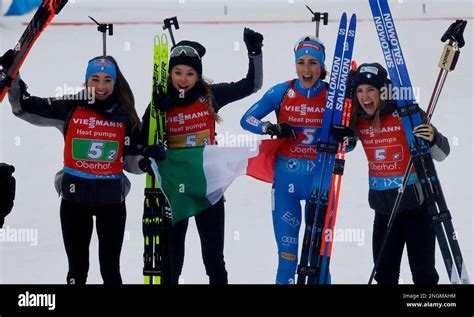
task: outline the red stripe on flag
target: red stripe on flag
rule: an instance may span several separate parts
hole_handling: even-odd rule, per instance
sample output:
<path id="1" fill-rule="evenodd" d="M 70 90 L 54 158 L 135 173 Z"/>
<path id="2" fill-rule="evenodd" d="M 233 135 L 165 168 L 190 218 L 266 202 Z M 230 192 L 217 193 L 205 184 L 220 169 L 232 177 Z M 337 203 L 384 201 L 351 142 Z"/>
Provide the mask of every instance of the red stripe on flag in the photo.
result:
<path id="1" fill-rule="evenodd" d="M 249 159 L 247 170 L 246 174 L 264 182 L 273 183 L 274 177 L 274 165 L 277 152 L 279 148 L 286 140 L 284 139 L 268 139 L 262 141 L 259 147 L 259 153 L 256 157 Z"/>

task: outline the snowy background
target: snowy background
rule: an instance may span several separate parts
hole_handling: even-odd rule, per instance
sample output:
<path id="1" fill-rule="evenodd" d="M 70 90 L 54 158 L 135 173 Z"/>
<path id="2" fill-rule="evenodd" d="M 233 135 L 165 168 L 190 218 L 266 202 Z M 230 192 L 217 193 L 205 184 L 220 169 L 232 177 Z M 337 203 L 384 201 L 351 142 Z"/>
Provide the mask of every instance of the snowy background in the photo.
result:
<path id="1" fill-rule="evenodd" d="M 250 27 L 264 34 L 264 85 L 262 90 L 247 98 L 229 105 L 219 113 L 225 121 L 216 130 L 223 135 L 245 135 L 239 124 L 240 117 L 271 86 L 294 77 L 293 45 L 300 36 L 314 33 L 314 25 L 304 3 L 316 10 L 329 12 L 330 22 L 328 26 L 321 26 L 320 36 L 326 45 L 328 70 L 332 59 L 337 23 L 343 11 L 359 15 L 354 57 L 358 63 L 376 61 L 385 64 L 372 21 L 368 1 L 304 1 L 296 0 L 238 1 L 158 0 L 111 1 L 71 0 L 35 45 L 20 71 L 33 96 L 54 96 L 64 87 L 82 87 L 87 60 L 102 53 L 101 36 L 90 22 L 88 15 L 103 23 L 115 23 L 113 37 L 108 38 L 108 53 L 116 58 L 135 95 L 137 111 L 142 115 L 149 100 L 153 35 L 161 32 L 161 20 L 178 15 L 181 27 L 175 34 L 176 40 L 191 39 L 201 42 L 208 50 L 203 60 L 204 76 L 217 82 L 235 81 L 246 75 L 247 57 L 242 35 L 243 27 Z M 437 66 L 443 45 L 439 39 L 448 26 L 457 18 L 469 19 L 465 34 L 467 44 L 462 50 L 457 69 L 449 75 L 432 122 L 451 142 L 451 155 L 437 167 L 469 273 L 474 274 L 473 250 L 474 238 L 472 167 L 473 149 L 472 117 L 473 95 L 473 4 L 471 0 L 427 1 L 390 1 L 413 85 L 420 90 L 420 107 L 426 108 L 439 70 Z M 63 141 L 61 134 L 53 128 L 38 128 L 16 118 L 11 114 L 9 102 L 5 100 L 0 107 L 0 160 L 16 166 L 17 196 L 12 214 L 7 217 L 0 243 L 0 283 L 10 284 L 65 283 L 67 264 L 60 227 L 58 198 L 53 185 L 55 173 L 62 167 Z M 271 216 L 270 185 L 245 177 L 239 177 L 226 193 L 226 223 L 225 256 L 230 283 L 273 284 L 278 263 Z M 366 284 L 373 265 L 371 246 L 373 211 L 368 207 L 367 161 L 360 144 L 347 158 L 336 227 L 337 240 L 334 244 L 331 265 L 333 282 L 337 284 Z M 121 269 L 124 284 L 141 284 L 143 242 L 141 226 L 144 177 L 131 175 L 132 189 L 127 199 L 128 216 L 121 260 Z M 186 254 L 181 283 L 192 284 L 208 282 L 201 259 L 199 236 L 191 219 L 186 242 Z M 31 14 L 21 17 L 0 17 L 0 52 L 14 46 L 30 18 Z M 102 283 L 99 271 L 95 231 L 91 246 L 89 283 Z M 405 254 L 401 271 L 401 283 L 413 283 Z M 437 266 L 441 283 L 448 283 L 447 275 L 437 246 Z M 20 230 L 31 230 L 29 241 L 16 241 L 7 235 Z M 3 1 L 4 13 L 11 1 Z"/>

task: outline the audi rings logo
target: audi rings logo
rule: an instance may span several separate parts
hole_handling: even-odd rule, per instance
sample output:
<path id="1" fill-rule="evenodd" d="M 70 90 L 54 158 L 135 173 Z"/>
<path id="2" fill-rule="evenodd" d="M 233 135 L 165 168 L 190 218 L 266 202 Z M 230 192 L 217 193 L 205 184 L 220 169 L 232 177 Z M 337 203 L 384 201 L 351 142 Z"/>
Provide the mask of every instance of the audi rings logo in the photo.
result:
<path id="1" fill-rule="evenodd" d="M 292 244 L 297 244 L 297 238 L 295 237 L 283 236 L 281 239 L 283 243 Z"/>

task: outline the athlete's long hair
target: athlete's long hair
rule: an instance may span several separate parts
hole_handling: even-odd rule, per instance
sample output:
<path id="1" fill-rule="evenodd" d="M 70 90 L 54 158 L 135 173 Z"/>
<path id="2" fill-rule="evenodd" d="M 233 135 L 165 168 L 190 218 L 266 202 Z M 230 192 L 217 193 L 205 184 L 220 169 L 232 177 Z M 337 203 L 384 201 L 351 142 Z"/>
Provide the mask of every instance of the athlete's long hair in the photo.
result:
<path id="1" fill-rule="evenodd" d="M 205 79 L 201 77 L 199 80 L 200 83 L 203 84 L 205 91 L 205 95 L 207 106 L 209 111 L 213 117 L 216 123 L 221 123 L 222 119 L 215 111 L 213 103 L 214 99 L 213 94 L 210 88 L 210 83 Z"/>

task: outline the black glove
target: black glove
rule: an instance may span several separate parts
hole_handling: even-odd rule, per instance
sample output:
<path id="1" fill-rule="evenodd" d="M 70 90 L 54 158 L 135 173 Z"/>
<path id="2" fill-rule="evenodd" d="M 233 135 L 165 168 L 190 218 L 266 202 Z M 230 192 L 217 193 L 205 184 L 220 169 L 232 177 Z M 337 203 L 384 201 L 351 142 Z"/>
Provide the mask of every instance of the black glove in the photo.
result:
<path id="1" fill-rule="evenodd" d="M 5 70 L 9 68 L 13 63 L 15 54 L 13 50 L 9 48 L 8 52 L 7 50 L 1 58 L 0 56 L 0 66 L 1 64 L 3 70 Z M 7 72 L 3 72 L 5 76 L 1 81 L 5 86 L 10 87 L 12 82 L 12 78 L 5 73 Z"/>
<path id="2" fill-rule="evenodd" d="M 263 35 L 248 28 L 244 28 L 243 38 L 248 51 L 249 56 L 254 56 L 259 55 L 262 53 L 262 49 Z"/>
<path id="3" fill-rule="evenodd" d="M 344 143 L 348 148 L 355 148 L 357 141 L 354 132 L 351 128 L 339 125 L 333 125 L 330 130 L 331 135 L 336 141 L 340 143 Z"/>
<path id="4" fill-rule="evenodd" d="M 142 152 L 145 157 L 152 158 L 156 160 L 154 161 L 163 161 L 166 157 L 166 151 L 163 145 L 156 144 L 154 145 L 150 145 L 145 147 Z"/>
<path id="5" fill-rule="evenodd" d="M 171 99 L 167 94 L 163 92 L 163 89 L 160 85 L 157 92 L 156 89 L 153 93 L 153 100 L 156 107 L 156 110 L 163 112 L 167 112 L 171 110 Z"/>
<path id="6" fill-rule="evenodd" d="M 138 162 L 139 166 L 141 170 L 150 174 L 153 174 L 153 171 L 151 167 L 151 163 L 150 158 L 154 158 L 156 162 L 163 161 L 166 157 L 166 152 L 165 148 L 161 145 L 155 144 L 157 145 L 150 145 L 143 148 L 142 155 L 145 156 L 143 159 Z"/>
<path id="7" fill-rule="evenodd" d="M 6 51 L 2 57 L 0 57 L 0 65 L 5 69 L 9 68 L 13 63 L 15 55 L 15 54 L 14 50 L 10 49 Z"/>
<path id="8" fill-rule="evenodd" d="M 265 133 L 270 135 L 271 137 L 275 136 L 279 138 L 287 138 L 292 137 L 293 141 L 297 139 L 295 130 L 288 123 L 284 122 L 285 123 L 274 124 L 270 124 L 268 125 Z"/>
<path id="9" fill-rule="evenodd" d="M 16 183 L 15 179 L 12 175 L 15 170 L 13 166 L 4 163 L 0 163 L 0 228 L 2 228 L 4 223 L 4 218 L 12 211 L 15 195 L 15 191 Z"/>

